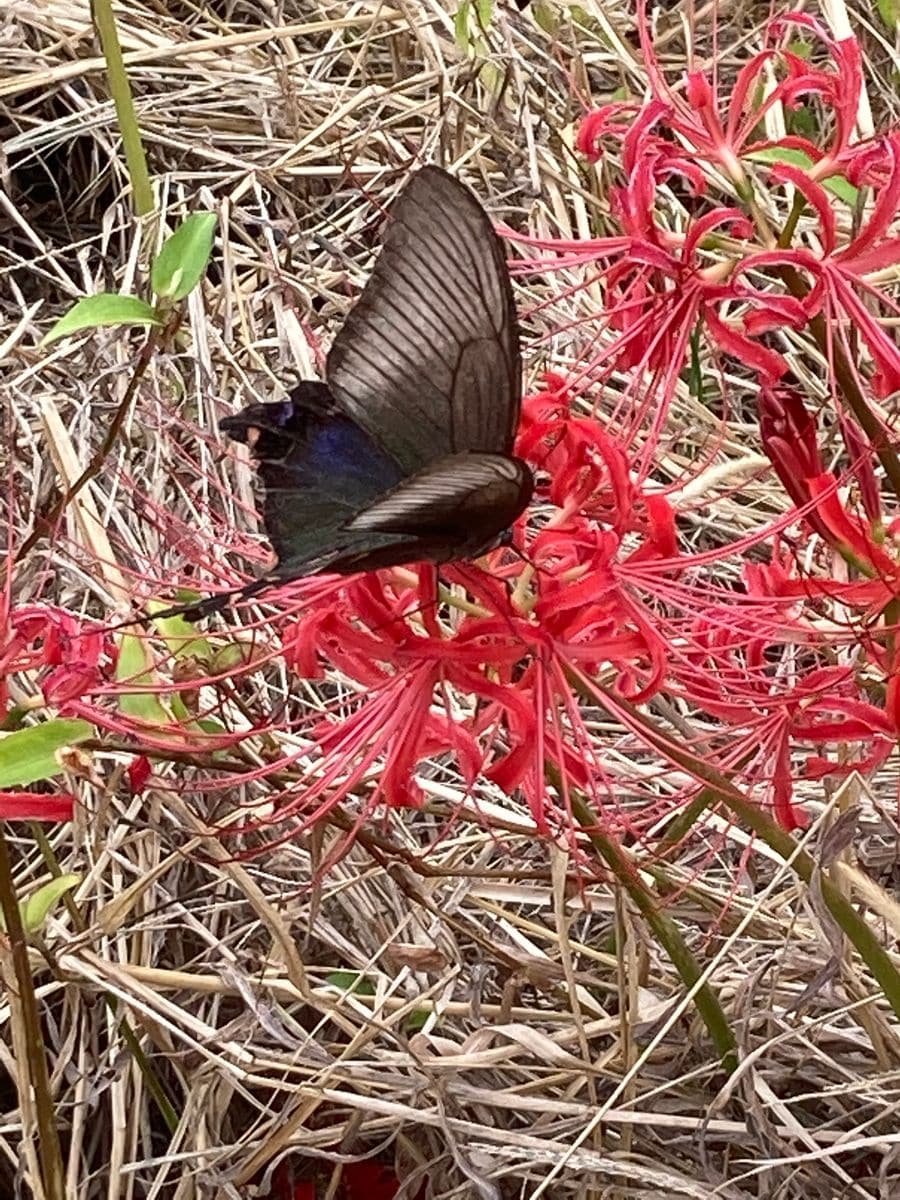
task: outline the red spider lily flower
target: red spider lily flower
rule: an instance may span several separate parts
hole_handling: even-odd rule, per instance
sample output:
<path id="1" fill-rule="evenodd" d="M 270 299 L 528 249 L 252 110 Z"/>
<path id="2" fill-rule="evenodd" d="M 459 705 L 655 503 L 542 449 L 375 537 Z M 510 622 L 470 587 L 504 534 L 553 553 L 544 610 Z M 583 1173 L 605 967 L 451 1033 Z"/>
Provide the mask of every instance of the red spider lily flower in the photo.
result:
<path id="1" fill-rule="evenodd" d="M 897 305 L 875 281 L 878 271 L 893 270 L 900 259 L 900 238 L 892 230 L 900 199 L 900 137 L 894 133 L 857 147 L 850 144 L 862 85 L 859 47 L 854 39 L 833 40 L 816 20 L 795 12 L 770 25 L 770 38 L 779 39 L 793 26 L 820 39 L 832 61 L 831 69 L 818 67 L 785 48 L 768 47 L 752 58 L 723 98 L 717 81 L 690 71 L 682 91 L 669 86 L 655 57 L 644 4 L 639 5 L 639 26 L 651 87 L 651 97 L 641 106 L 616 103 L 588 115 L 582 123 L 577 146 L 595 160 L 603 142 L 614 139 L 620 147 L 625 183 L 610 192 L 610 208 L 630 243 L 624 248 L 621 238 L 532 243 L 548 254 L 534 261 L 542 269 L 592 264 L 607 300 L 596 321 L 603 347 L 583 368 L 585 380 L 607 379 L 616 371 L 639 371 L 652 380 L 644 403 L 654 402 L 662 418 L 684 365 L 691 335 L 700 329 L 712 353 L 723 353 L 755 372 L 762 384 L 774 384 L 787 372 L 787 361 L 766 336 L 781 328 L 806 329 L 815 318 L 824 318 L 834 395 L 841 398 L 834 377 L 835 346 L 852 365 L 859 357 L 853 337 L 862 338 L 872 364 L 870 375 L 853 366 L 858 383 L 883 398 L 900 388 L 900 348 L 884 327 L 884 318 L 897 319 Z M 765 153 L 772 164 L 765 174 L 772 190 L 788 185 L 798 190 L 816 219 L 815 237 L 804 235 L 804 244 L 774 248 L 775 235 L 751 197 L 748 159 Z M 761 120 L 775 103 L 791 109 L 805 96 L 815 96 L 832 115 L 830 140 L 823 146 L 795 136 L 773 142 L 756 140 Z M 676 174 L 708 210 L 678 231 L 656 216 L 657 193 Z M 847 238 L 848 215 L 823 185 L 836 172 L 873 190 L 874 202 L 866 208 L 861 228 Z M 716 202 L 699 164 L 725 168 L 740 206 Z M 777 158 L 780 153 L 807 156 L 808 168 Z M 783 74 L 773 85 L 760 86 L 778 64 Z"/>
<path id="2" fill-rule="evenodd" d="M 242 784 L 253 802 L 267 795 L 270 814 L 248 821 L 252 827 L 284 821 L 292 834 L 355 795 L 366 797 L 359 821 L 377 805 L 418 806 L 423 802 L 422 778 L 451 765 L 459 788 L 475 800 L 488 786 L 527 800 L 537 832 L 572 837 L 571 792 L 591 798 L 608 831 L 639 836 L 690 795 L 690 782 L 665 795 L 644 788 L 622 766 L 647 754 L 638 731 L 624 722 L 616 737 L 623 749 L 610 760 L 589 724 L 598 700 L 614 705 L 616 694 L 638 704 L 663 693 L 698 713 L 711 732 L 695 753 L 742 778 L 760 800 L 769 799 L 787 829 L 804 823 L 792 797 L 799 755 L 843 738 L 859 747 L 858 763 L 875 762 L 885 746 L 885 716 L 857 691 L 850 673 L 801 675 L 788 690 L 771 671 L 771 660 L 804 645 L 825 664 L 829 647 L 803 616 L 804 594 L 784 566 L 752 564 L 743 592 L 716 583 L 710 570 L 722 556 L 686 553 L 669 498 L 639 482 L 634 453 L 603 422 L 573 413 L 567 381 L 551 375 L 547 389 L 525 399 L 519 446 L 537 470 L 537 502 L 545 517 L 534 530 L 516 529 L 515 540 L 527 550 L 527 562 L 503 547 L 490 553 L 482 565 L 456 564 L 441 568 L 397 569 L 344 579 L 299 581 L 291 587 L 303 614 L 282 624 L 283 660 L 299 679 L 320 680 L 334 697 L 312 712 L 273 714 L 271 727 L 297 747 L 248 771 L 219 770 L 203 784 L 207 791 L 227 795 Z M 804 433 L 802 474 L 820 470 L 813 438 Z M 261 667 L 249 658 L 233 673 L 231 683 Z M 826 497 L 811 493 L 802 497 L 817 514 Z M 251 740 L 267 732 L 261 721 L 242 731 Z M 643 797 L 638 808 L 620 803 L 622 792 Z M 779 431 L 784 441 L 796 437 L 783 418 Z M 823 535 L 836 523 L 826 504 Z M 597 692 L 597 679 L 607 679 L 609 691 Z M 726 548 L 738 558 L 744 546 Z"/>
<path id="3" fill-rule="evenodd" d="M 294 1177 L 294 1170 L 290 1159 L 284 1159 L 277 1166 L 273 1173 L 269 1195 L 270 1200 L 317 1200 L 317 1187 L 314 1179 L 298 1179 Z"/>
<path id="4" fill-rule="evenodd" d="M 861 54 L 856 39 L 834 40 L 816 18 L 796 11 L 771 22 L 768 31 L 771 40 L 780 40 L 793 26 L 815 36 L 826 47 L 834 69 L 824 70 L 785 47 L 768 46 L 743 66 L 722 101 L 717 67 L 711 77 L 698 70 L 688 70 L 682 91 L 669 86 L 655 52 L 645 0 L 639 0 L 637 8 L 638 29 L 652 100 L 639 111 L 645 133 L 659 125 L 662 132 L 651 139 L 656 172 L 673 171 L 694 176 L 698 160 L 723 167 L 742 196 L 746 196 L 748 185 L 742 158 L 776 146 L 805 152 L 814 162 L 813 176 L 823 178 L 834 171 L 847 151 L 856 121 L 862 86 Z M 790 136 L 774 142 L 757 138 L 765 117 L 777 104 L 792 109 L 803 96 L 816 96 L 835 115 L 830 143 L 822 148 L 809 139 Z M 583 120 L 577 139 L 578 148 L 593 159 L 599 156 L 601 139 L 612 134 L 626 139 L 631 132 L 620 119 L 634 109 L 619 102 L 594 111 Z M 628 174 L 638 155 L 626 151 L 623 164 Z M 771 76 L 780 67 L 783 76 L 771 85 Z"/>
<path id="5" fill-rule="evenodd" d="M 0 820 L 21 820 L 45 822 L 67 822 L 72 819 L 75 799 L 70 793 L 45 794 L 26 791 L 0 791 Z"/>
<path id="6" fill-rule="evenodd" d="M 336 1200 L 393 1200 L 400 1188 L 400 1182 L 390 1166 L 373 1159 L 344 1163 L 341 1168 Z M 271 1194 L 272 1200 L 316 1200 L 317 1191 L 315 1181 L 306 1179 L 300 1180 L 294 1178 L 290 1160 L 283 1160 L 273 1173 Z M 414 1195 L 414 1200 L 423 1200 L 427 1185 L 423 1183 Z M 323 1167 L 318 1165 L 324 1186 L 327 1176 Z"/>
<path id="7" fill-rule="evenodd" d="M 816 423 L 795 390 L 762 388 L 759 395 L 760 431 L 764 448 L 782 485 L 801 511 L 803 518 L 812 529 L 866 574 L 879 576 L 885 583 L 897 576 L 897 566 L 864 522 L 848 513 L 839 496 L 839 480 L 825 469 L 818 448 Z M 859 453 L 852 470 L 865 481 L 861 491 L 864 509 L 880 524 L 880 502 L 870 454 L 856 428 L 848 424 L 844 440 Z"/>
<path id="8" fill-rule="evenodd" d="M 0 695 L 8 703 L 9 680 L 16 675 L 27 686 L 29 707 L 49 706 L 62 716 L 81 718 L 112 734 L 134 739 L 144 747 L 171 748 L 179 741 L 185 750 L 191 744 L 209 752 L 234 745 L 243 736 L 222 731 L 218 737 L 191 720 L 181 704 L 182 721 L 169 714 L 155 697 L 163 683 L 142 670 L 134 683 L 128 676 L 117 678 L 122 639 L 100 623 L 80 618 L 54 606 L 35 604 L 12 609 L 7 620 L 7 640 L 0 648 Z M 142 790 L 150 770 L 146 759 L 136 760 L 128 774 L 138 790 Z M 193 681 L 179 684 L 167 678 L 164 685 L 172 693 L 188 693 Z M 149 697 L 147 705 L 141 705 L 141 696 Z M 175 678 L 181 665 L 176 661 Z"/>
<path id="9" fill-rule="evenodd" d="M 867 278 L 873 273 L 895 267 L 900 260 L 900 238 L 891 234 L 900 201 L 900 135 L 895 134 L 879 140 L 879 164 L 883 171 L 875 188 L 875 202 L 857 234 L 844 247 L 839 246 L 831 201 L 822 186 L 804 172 L 788 164 L 778 164 L 771 172 L 773 181 L 788 181 L 801 192 L 817 215 L 821 249 L 817 254 L 801 246 L 789 252 L 769 252 L 747 255 L 738 271 L 756 273 L 787 265 L 812 278 L 812 285 L 801 306 L 808 320 L 822 312 L 833 339 L 839 341 L 851 362 L 857 357 L 846 331 L 853 329 L 864 341 L 876 368 L 869 383 L 877 397 L 883 398 L 900 389 L 900 348 L 884 329 L 878 314 L 896 316 L 897 305 Z M 866 159 L 871 157 L 871 148 L 866 149 Z"/>
<path id="10" fill-rule="evenodd" d="M 110 665 L 112 646 L 110 635 L 99 625 L 91 626 L 61 609 L 52 606 L 32 605 L 10 611 L 8 616 L 6 641 L 0 648 L 0 686 L 12 674 L 19 672 L 35 672 L 46 703 L 64 712 L 68 710 L 69 703 L 96 688 L 106 675 L 100 664 Z"/>
<path id="11" fill-rule="evenodd" d="M 740 608 L 718 609 L 710 607 L 696 621 L 686 641 L 685 653 L 694 668 L 688 696 L 697 709 L 722 720 L 732 731 L 731 755 L 744 756 L 743 773 L 748 780 L 766 781 L 777 819 L 787 830 L 805 825 L 806 815 L 795 807 L 793 798 L 798 779 L 812 780 L 878 768 L 892 752 L 897 738 L 891 712 L 871 702 L 854 668 L 826 665 L 832 649 L 841 642 L 872 648 L 860 628 L 825 635 L 807 620 L 806 605 L 796 603 L 801 593 L 808 602 L 814 583 L 795 579 L 791 566 L 776 558 L 772 565 L 747 564 L 743 572 L 748 600 L 784 596 L 782 641 L 775 640 L 776 618 L 764 605 L 755 629 L 748 622 L 736 628 Z M 830 759 L 808 751 L 830 745 L 843 745 L 843 755 Z M 817 665 L 798 667 L 798 654 Z M 806 751 L 804 767 L 799 767 L 801 748 Z"/>
<path id="12" fill-rule="evenodd" d="M 325 608 L 309 611 L 284 634 L 285 660 L 306 678 L 321 676 L 324 662 L 358 683 L 358 693 L 343 700 L 341 708 L 302 730 L 316 747 L 315 770 L 282 799 L 280 813 L 320 811 L 377 772 L 373 801 L 407 805 L 421 802 L 415 770 L 436 754 L 452 756 L 465 786 L 472 789 L 479 775 L 510 793 L 521 789 L 541 832 L 571 828 L 565 797 L 553 797 L 547 774 L 552 763 L 571 787 L 594 793 L 602 776 L 568 673 L 614 669 L 620 687 L 635 700 L 654 693 L 666 674 L 666 640 L 619 575 L 631 565 L 675 553 L 674 517 L 663 496 L 645 495 L 632 483 L 625 449 L 595 419 L 566 417 L 565 389 L 554 379 L 555 391 L 526 399 L 520 453 L 527 447 L 538 469 L 551 467 L 550 475 L 539 474 L 538 491 L 559 509 L 530 545 L 531 564 L 525 566 L 503 549 L 492 553 L 487 573 L 461 564 L 441 568 L 443 580 L 466 590 L 465 606 L 437 616 L 433 572 L 384 572 L 344 582 Z M 563 447 L 576 451 L 568 462 Z"/>
<path id="13" fill-rule="evenodd" d="M 345 1200 L 393 1200 L 400 1188 L 400 1182 L 390 1167 L 374 1160 L 366 1160 L 358 1162 L 344 1164 L 341 1179 Z"/>
<path id="14" fill-rule="evenodd" d="M 822 601 L 837 602 L 842 614 L 855 614 L 856 625 L 847 622 L 843 633 L 836 625 L 828 641 L 835 647 L 843 645 L 854 650 L 855 668 L 812 669 L 794 687 L 793 694 L 802 700 L 784 736 L 818 745 L 841 741 L 865 751 L 859 759 L 846 754 L 837 762 L 815 754 L 807 759 L 806 778 L 845 774 L 852 770 L 871 771 L 883 764 L 895 747 L 900 724 L 900 668 L 893 642 L 893 620 L 884 621 L 900 593 L 900 546 L 890 540 L 884 542 L 842 506 L 835 477 L 825 474 L 808 481 L 813 509 L 824 530 L 824 538 L 867 578 L 862 580 L 796 574 L 796 565 L 786 557 L 767 566 L 748 565 L 745 571 L 749 586 L 757 593 L 788 598 L 794 607 L 799 600 L 819 606 Z M 869 691 L 884 693 L 884 705 L 873 704 Z M 815 638 L 808 636 L 805 640 L 811 647 Z"/>
<path id="15" fill-rule="evenodd" d="M 609 331 L 607 343 L 582 364 L 578 390 L 623 371 L 633 379 L 628 392 L 637 392 L 637 382 L 648 377 L 651 381 L 633 418 L 644 418 L 652 407 L 656 413 L 648 455 L 654 451 L 656 433 L 662 428 L 670 400 L 683 372 L 694 330 L 702 330 L 716 352 L 724 352 L 758 373 L 764 382 L 775 383 L 789 368 L 783 354 L 760 340 L 773 329 L 803 329 L 812 315 L 803 301 L 784 293 L 783 283 L 776 281 L 780 292 L 747 284 L 743 278 L 751 253 L 729 260 L 710 256 L 705 247 L 706 238 L 723 235 L 741 241 L 753 238 L 753 225 L 738 208 L 718 207 L 698 219 L 683 236 L 664 231 L 632 237 L 624 253 L 619 238 L 590 239 L 580 243 L 577 255 L 573 249 L 576 243 L 516 239 L 552 253 L 535 259 L 531 267 L 546 273 L 555 269 L 554 252 L 566 266 L 606 263 L 600 275 L 607 302 L 595 318 L 585 319 L 598 327 L 597 342 Z M 632 189 L 627 187 L 611 194 L 612 206 L 626 228 L 635 226 Z"/>
<path id="16" fill-rule="evenodd" d="M 849 557 L 867 574 L 877 575 L 886 587 L 898 580 L 898 564 L 875 539 L 866 524 L 848 512 L 839 497 L 835 477 L 829 473 L 808 481 L 810 494 L 815 505 L 817 515 L 826 529 L 828 540 Z"/>
<path id="17" fill-rule="evenodd" d="M 804 517 L 813 530 L 827 541 L 831 534 L 814 507 L 807 507 L 811 498 L 811 481 L 826 474 L 819 452 L 816 423 L 795 389 L 762 387 L 758 402 L 761 439 L 765 450 L 783 486 L 798 507 L 804 509 Z"/>
<path id="18" fill-rule="evenodd" d="M 196 646 L 211 647 L 192 636 L 179 640 L 188 644 L 184 653 L 178 650 L 179 639 L 174 639 L 175 653 L 164 654 L 163 671 L 157 674 L 149 643 L 141 649 L 140 635 L 134 631 L 124 634 L 51 605 L 33 604 L 10 609 L 6 625 L 6 641 L 0 644 L 0 696 L 8 706 L 9 680 L 16 675 L 27 694 L 27 707 L 48 706 L 63 716 L 80 718 L 113 735 L 132 740 L 137 748 L 197 750 L 208 755 L 234 746 L 247 735 L 243 728 L 231 732 L 218 723 L 207 721 L 205 712 L 192 710 L 189 699 L 208 683 L 228 677 L 229 669 L 214 671 L 211 663 L 199 663 L 189 651 Z M 136 793 L 143 789 L 151 772 L 147 758 L 139 756 L 129 767 L 129 778 Z M 138 647 L 133 674 L 122 672 L 124 646 Z M 240 645 L 229 648 L 240 657 Z M 267 657 L 272 658 L 278 650 L 273 648 Z"/>
<path id="19" fill-rule="evenodd" d="M 848 564 L 865 579 L 837 580 L 831 577 L 799 579 L 777 559 L 768 567 L 746 566 L 747 577 L 756 590 L 776 595 L 837 600 L 849 610 L 860 612 L 861 618 L 870 624 L 900 593 L 900 549 L 892 537 L 883 538 L 880 495 L 870 495 L 875 486 L 870 451 L 859 449 L 863 463 L 853 462 L 853 473 L 865 481 L 859 492 L 868 521 L 849 511 L 841 495 L 841 479 L 824 469 L 818 450 L 815 421 L 795 391 L 783 388 L 775 390 L 762 389 L 759 401 L 763 444 L 782 485 L 798 506 L 798 515 L 829 545 L 838 551 Z M 851 449 L 861 446 L 861 438 L 848 439 Z M 880 657 L 875 645 L 869 644 L 869 651 Z"/>

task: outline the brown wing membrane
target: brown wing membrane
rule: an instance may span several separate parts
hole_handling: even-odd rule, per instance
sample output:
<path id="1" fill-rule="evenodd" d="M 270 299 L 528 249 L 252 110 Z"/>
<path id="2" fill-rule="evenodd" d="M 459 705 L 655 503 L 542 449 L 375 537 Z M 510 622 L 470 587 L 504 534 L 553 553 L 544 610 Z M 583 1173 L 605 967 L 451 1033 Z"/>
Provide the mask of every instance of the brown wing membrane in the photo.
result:
<path id="1" fill-rule="evenodd" d="M 499 536 L 516 520 L 531 498 L 533 481 L 529 467 L 519 459 L 503 455 L 467 453 L 441 458 L 405 480 L 350 521 L 346 527 L 348 533 L 406 534 L 419 540 L 417 551 L 421 558 L 439 562 L 474 556 L 494 544 Z"/>
<path id="2" fill-rule="evenodd" d="M 410 474 L 443 455 L 470 450 L 503 454 L 510 452 L 519 417 L 521 394 L 521 366 L 518 331 L 510 281 L 502 248 L 485 212 L 470 191 L 438 167 L 424 167 L 413 176 L 390 211 L 381 252 L 362 295 L 337 336 L 327 362 L 327 381 L 341 408 Z"/>

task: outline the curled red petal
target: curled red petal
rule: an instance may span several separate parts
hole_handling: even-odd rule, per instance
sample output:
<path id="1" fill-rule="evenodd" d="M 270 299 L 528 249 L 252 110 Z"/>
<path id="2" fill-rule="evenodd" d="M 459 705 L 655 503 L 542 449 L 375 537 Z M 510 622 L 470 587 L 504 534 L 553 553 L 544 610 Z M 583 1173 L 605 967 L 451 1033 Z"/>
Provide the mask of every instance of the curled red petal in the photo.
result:
<path id="1" fill-rule="evenodd" d="M 0 791 L 0 820 L 24 820 L 44 822 L 65 822 L 72 820 L 75 798 L 69 793 L 44 794 L 26 791 Z"/>

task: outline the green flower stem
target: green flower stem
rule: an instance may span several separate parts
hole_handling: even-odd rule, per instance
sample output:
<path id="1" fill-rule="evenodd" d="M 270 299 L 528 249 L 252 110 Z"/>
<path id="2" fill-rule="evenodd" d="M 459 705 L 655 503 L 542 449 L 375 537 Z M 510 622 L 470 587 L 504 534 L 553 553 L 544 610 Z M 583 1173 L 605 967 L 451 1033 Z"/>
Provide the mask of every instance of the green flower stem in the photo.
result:
<path id="1" fill-rule="evenodd" d="M 830 337 L 827 322 L 820 313 L 809 319 L 809 330 L 824 359 L 833 363 L 834 374 L 841 392 L 861 428 L 874 448 L 896 497 L 900 500 L 900 460 L 887 440 L 877 415 L 871 410 L 843 349 L 834 338 Z M 799 271 L 794 267 L 786 265 L 776 269 L 795 298 L 802 300 L 808 296 L 809 289 Z"/>
<path id="2" fill-rule="evenodd" d="M 176 312 L 164 328 L 153 328 L 148 334 L 122 399 L 110 423 L 100 446 L 77 479 L 56 501 L 34 526 L 29 534 L 15 552 L 14 562 L 23 561 L 44 533 L 52 530 L 62 514 L 87 483 L 97 476 L 116 442 L 128 416 L 137 389 L 157 349 L 167 341 L 177 327 L 180 316 Z M 0 568 L 0 585 L 4 582 L 5 572 Z"/>
<path id="3" fill-rule="evenodd" d="M 603 703 L 610 714 L 620 718 L 624 715 L 632 728 L 638 729 L 645 741 L 674 763 L 707 785 L 702 794 L 702 804 L 719 803 L 766 844 L 809 885 L 815 881 L 827 908 L 862 958 L 881 987 L 896 1016 L 900 1019 L 900 974 L 870 928 L 807 852 L 798 849 L 796 841 L 724 775 L 706 761 L 675 743 L 635 706 L 623 698 L 613 695 L 604 687 L 573 674 L 571 681 L 582 693 L 586 692 L 594 702 Z"/>
<path id="4" fill-rule="evenodd" d="M 65 1200 L 64 1170 L 36 997 L 30 967 L 28 950 L 17 897 L 14 890 L 11 861 L 5 836 L 0 828 L 0 903 L 6 927 L 18 995 L 17 1000 L 27 1042 L 27 1070 L 33 1097 L 39 1136 L 39 1156 L 45 1200 Z"/>
<path id="5" fill-rule="evenodd" d="M 800 219 L 804 212 L 806 205 L 805 200 L 801 193 L 797 190 L 794 197 L 792 208 L 785 225 L 778 239 L 778 247 L 785 249 L 790 247 Z"/>
<path id="6" fill-rule="evenodd" d="M 693 992 L 697 1009 L 719 1053 L 723 1068 L 731 1074 L 737 1067 L 736 1039 L 715 993 L 707 982 L 700 983 L 702 971 L 673 921 L 660 906 L 657 900 L 643 883 L 634 864 L 626 856 L 621 848 L 597 829 L 597 818 L 584 798 L 569 789 L 569 802 L 584 831 L 639 911 L 659 944 L 666 952 L 686 987 Z"/>
<path id="7" fill-rule="evenodd" d="M 98 35 L 106 62 L 107 76 L 116 111 L 136 213 L 140 218 L 151 214 L 155 207 L 152 188 L 131 89 L 117 32 L 111 0 L 92 0 L 93 22 Z"/>
<path id="8" fill-rule="evenodd" d="M 124 1015 L 119 1021 L 119 1031 L 131 1054 L 137 1064 L 148 1090 L 152 1096 L 169 1131 L 174 1135 L 178 1127 L 179 1117 L 176 1107 L 150 1061 L 145 1054 L 139 1040 Z M 30 823 L 29 827 L 45 863 L 54 877 L 60 876 L 63 872 L 52 846 L 42 827 L 36 823 Z M 78 906 L 68 891 L 63 899 L 76 929 L 82 934 L 86 931 L 87 925 Z M 119 1007 L 117 997 L 103 992 L 104 1001 L 112 1014 L 117 1017 Z"/>

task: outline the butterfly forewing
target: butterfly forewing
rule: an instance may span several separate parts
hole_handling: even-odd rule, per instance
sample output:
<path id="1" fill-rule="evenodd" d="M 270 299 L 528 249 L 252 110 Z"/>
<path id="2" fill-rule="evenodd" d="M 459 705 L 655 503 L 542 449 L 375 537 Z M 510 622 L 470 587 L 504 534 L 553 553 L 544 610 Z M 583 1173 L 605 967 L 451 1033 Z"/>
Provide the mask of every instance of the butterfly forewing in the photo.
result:
<path id="1" fill-rule="evenodd" d="M 521 367 L 517 322 L 507 267 L 500 243 L 483 209 L 469 190 L 438 168 L 424 167 L 411 179 L 389 213 L 382 250 L 362 295 L 337 336 L 327 363 L 327 381 L 339 405 L 411 474 L 446 454 L 470 450 L 509 453 L 518 422 L 521 396 Z"/>

